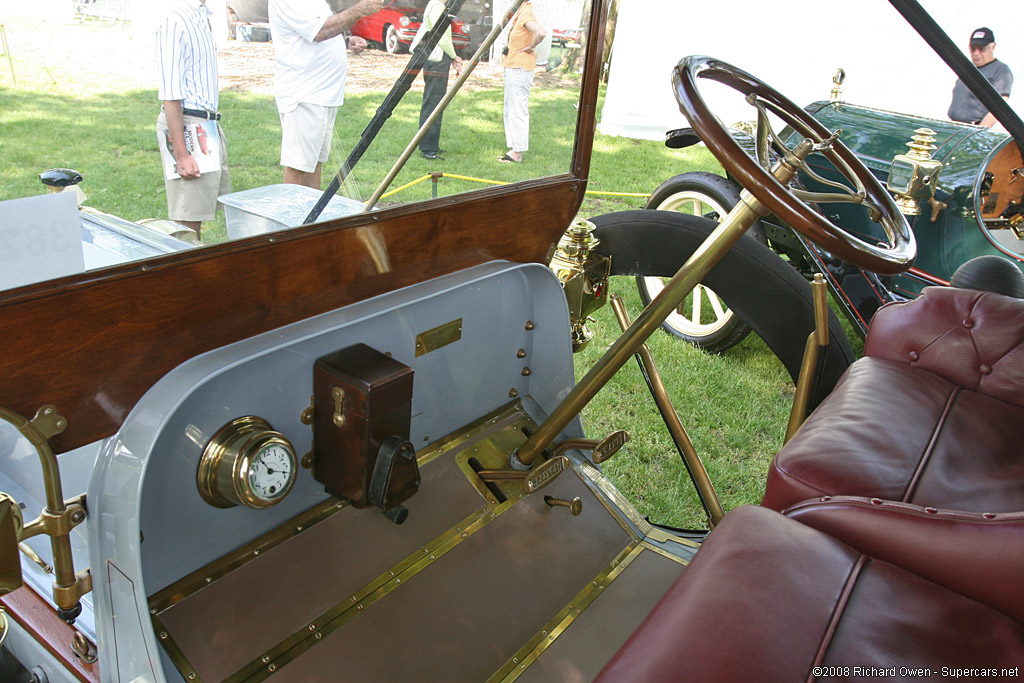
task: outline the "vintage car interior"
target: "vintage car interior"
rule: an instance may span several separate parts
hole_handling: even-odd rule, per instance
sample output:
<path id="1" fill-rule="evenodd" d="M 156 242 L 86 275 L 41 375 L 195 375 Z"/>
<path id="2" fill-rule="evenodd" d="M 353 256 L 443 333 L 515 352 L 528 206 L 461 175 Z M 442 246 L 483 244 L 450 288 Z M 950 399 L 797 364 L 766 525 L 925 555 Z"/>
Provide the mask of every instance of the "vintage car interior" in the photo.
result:
<path id="1" fill-rule="evenodd" d="M 601 230 L 576 218 L 589 175 L 607 2 L 594 2 L 570 164 L 565 174 L 358 212 L 0 291 L 0 578 L 4 616 L 2 672 L 17 681 L 198 681 L 457 680 L 512 681 L 803 680 L 874 677 L 876 669 L 1011 669 L 1024 661 L 1022 465 L 1018 446 L 1024 434 L 1024 300 L 990 292 L 942 287 L 878 312 L 861 360 L 836 364 L 831 395 L 815 394 L 817 358 L 828 358 L 830 321 L 822 282 L 793 284 L 795 334 L 802 338 L 791 439 L 774 460 L 763 504 L 709 515 L 714 528 L 705 536 L 657 526 L 642 517 L 599 468 L 629 444 L 627 433 L 586 435 L 578 413 L 715 265 L 777 258 L 766 246 L 740 240 L 758 217 L 773 213 L 828 251 L 880 274 L 903 273 L 915 259 L 915 236 L 887 190 L 832 131 L 755 76 L 710 57 L 685 57 L 672 73 L 679 107 L 728 172 L 748 189 L 723 221 L 656 211 L 599 220 Z M 646 219 L 668 231 L 712 228 L 710 238 L 680 259 L 677 273 L 578 383 L 571 348 L 585 339 L 579 325 L 607 293 L 602 277 L 642 266 L 601 251 L 594 234 L 615 238 Z M 740 148 L 700 96 L 708 80 L 725 85 L 801 134 L 775 164 Z M 791 191 L 790 182 L 812 153 L 826 158 L 845 177 L 823 196 Z M 865 207 L 879 233 L 861 240 L 808 202 L 843 202 Z"/>

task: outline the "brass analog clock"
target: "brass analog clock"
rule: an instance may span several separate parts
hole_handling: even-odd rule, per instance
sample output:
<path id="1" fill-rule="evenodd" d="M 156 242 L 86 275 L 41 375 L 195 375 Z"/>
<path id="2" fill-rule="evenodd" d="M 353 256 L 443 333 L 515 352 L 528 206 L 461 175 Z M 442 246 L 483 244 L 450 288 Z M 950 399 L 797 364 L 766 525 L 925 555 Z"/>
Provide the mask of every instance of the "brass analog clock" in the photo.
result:
<path id="1" fill-rule="evenodd" d="M 266 420 L 255 416 L 246 416 L 234 420 L 220 429 L 204 448 L 197 471 L 197 484 L 201 497 L 212 506 L 223 508 L 233 507 L 239 504 L 258 509 L 272 506 L 281 501 L 291 489 L 295 481 L 298 465 L 295 450 L 286 437 L 274 430 Z"/>

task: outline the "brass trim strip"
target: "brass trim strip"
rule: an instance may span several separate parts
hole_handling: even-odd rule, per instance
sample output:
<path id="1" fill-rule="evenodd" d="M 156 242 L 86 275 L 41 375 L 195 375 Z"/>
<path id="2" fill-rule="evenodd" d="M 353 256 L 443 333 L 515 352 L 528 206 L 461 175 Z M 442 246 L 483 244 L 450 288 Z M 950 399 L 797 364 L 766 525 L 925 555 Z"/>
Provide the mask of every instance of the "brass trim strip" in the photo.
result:
<path id="1" fill-rule="evenodd" d="M 367 608 L 373 605 L 439 559 L 513 506 L 520 499 L 516 498 L 496 506 L 487 506 L 440 536 L 433 543 L 410 555 L 390 570 L 380 575 L 347 599 L 336 605 L 309 624 L 226 679 L 225 683 L 253 683 L 265 680 L 277 670 L 300 656 L 315 645 L 324 637 L 354 619 Z"/>
<path id="2" fill-rule="evenodd" d="M 700 544 L 691 540 L 677 536 L 650 524 L 598 468 L 589 462 L 584 460 L 575 465 L 582 475 L 583 481 L 591 483 L 602 495 L 596 496 L 619 522 L 622 527 L 632 536 L 638 540 L 648 538 L 656 542 L 673 542 L 695 549 L 700 548 Z M 629 525 L 635 525 L 635 529 Z"/>
<path id="3" fill-rule="evenodd" d="M 348 506 L 347 502 L 330 499 L 311 508 L 258 538 L 159 591 L 148 599 L 152 616 L 162 612 L 188 597 L 204 587 L 225 576 L 270 550 Z"/>
<path id="4" fill-rule="evenodd" d="M 519 651 L 488 679 L 488 683 L 510 683 L 518 678 L 603 592 L 639 555 L 645 548 L 645 544 L 634 542 L 624 548 L 617 557 L 564 608 L 522 647 Z"/>
<path id="5" fill-rule="evenodd" d="M 685 566 L 689 566 L 689 561 L 679 556 L 669 552 L 663 548 L 645 541 L 641 543 L 644 548 L 655 552 L 660 555 L 666 558 L 674 561 Z"/>

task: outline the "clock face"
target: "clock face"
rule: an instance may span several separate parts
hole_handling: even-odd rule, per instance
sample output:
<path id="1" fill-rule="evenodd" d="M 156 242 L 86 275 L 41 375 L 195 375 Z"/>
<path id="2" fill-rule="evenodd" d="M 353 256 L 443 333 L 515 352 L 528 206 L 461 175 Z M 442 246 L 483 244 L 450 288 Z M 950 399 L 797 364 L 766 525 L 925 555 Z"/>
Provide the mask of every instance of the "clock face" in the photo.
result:
<path id="1" fill-rule="evenodd" d="M 197 484 L 201 497 L 213 507 L 227 508 L 242 505 L 256 509 L 269 507 L 279 502 L 289 493 L 297 477 L 298 461 L 294 448 L 284 435 L 274 430 L 267 421 L 256 416 L 247 416 L 234 420 L 221 428 L 207 444 L 201 456 L 197 472 Z"/>
<path id="2" fill-rule="evenodd" d="M 252 458 L 248 472 L 248 480 L 249 488 L 256 497 L 264 501 L 270 502 L 282 497 L 290 490 L 295 471 L 295 454 L 282 444 L 272 442 L 259 449 Z"/>

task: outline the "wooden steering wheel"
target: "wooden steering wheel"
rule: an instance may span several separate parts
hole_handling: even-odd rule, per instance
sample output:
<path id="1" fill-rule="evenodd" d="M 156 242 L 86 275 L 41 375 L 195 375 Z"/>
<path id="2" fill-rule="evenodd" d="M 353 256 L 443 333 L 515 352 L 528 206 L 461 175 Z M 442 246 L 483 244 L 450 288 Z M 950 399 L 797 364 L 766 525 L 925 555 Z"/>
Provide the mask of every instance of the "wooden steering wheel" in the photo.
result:
<path id="1" fill-rule="evenodd" d="M 895 274 L 909 269 L 916 254 L 916 242 L 908 224 L 888 193 L 864 165 L 838 138 L 840 131 L 830 132 L 809 114 L 765 83 L 732 65 L 706 56 L 689 56 L 674 68 L 673 81 L 680 108 L 698 135 L 726 170 L 781 220 L 809 239 L 845 261 L 880 274 Z M 816 174 L 803 163 L 801 170 L 820 182 L 834 188 L 836 192 L 809 192 L 784 186 L 770 172 L 770 147 L 783 145 L 770 126 L 767 113 L 773 113 L 802 136 L 814 143 L 814 150 L 823 154 L 854 187 L 828 180 Z M 747 102 L 758 110 L 755 158 L 746 153 L 707 106 L 697 87 L 697 79 L 708 79 L 728 86 L 745 96 Z M 851 202 L 866 206 L 871 220 L 879 223 L 886 235 L 888 244 L 875 244 L 864 241 L 844 231 L 810 206 L 808 202 Z"/>

